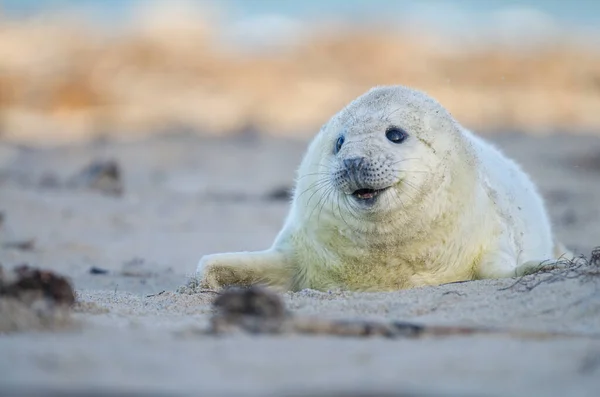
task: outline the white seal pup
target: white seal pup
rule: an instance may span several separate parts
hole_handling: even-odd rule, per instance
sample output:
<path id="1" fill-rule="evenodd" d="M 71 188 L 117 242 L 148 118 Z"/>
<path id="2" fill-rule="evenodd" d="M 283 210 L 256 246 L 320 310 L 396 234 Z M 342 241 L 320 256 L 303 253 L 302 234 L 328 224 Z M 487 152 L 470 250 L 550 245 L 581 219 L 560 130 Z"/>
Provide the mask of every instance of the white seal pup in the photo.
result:
<path id="1" fill-rule="evenodd" d="M 216 289 L 228 285 L 266 284 L 284 290 L 316 289 L 321 290 L 336 288 L 359 291 L 387 291 L 476 279 L 512 277 L 534 272 L 544 264 L 555 265 L 563 254 L 570 255 L 560 244 L 555 244 L 551 227 L 542 197 L 526 173 L 497 149 L 461 126 L 439 103 L 425 93 L 401 86 L 374 88 L 357 98 L 327 122 L 310 144 L 299 168 L 291 208 L 284 225 L 270 248 L 264 251 L 215 254 L 204 256 L 198 265 L 197 274 L 203 287 Z"/>

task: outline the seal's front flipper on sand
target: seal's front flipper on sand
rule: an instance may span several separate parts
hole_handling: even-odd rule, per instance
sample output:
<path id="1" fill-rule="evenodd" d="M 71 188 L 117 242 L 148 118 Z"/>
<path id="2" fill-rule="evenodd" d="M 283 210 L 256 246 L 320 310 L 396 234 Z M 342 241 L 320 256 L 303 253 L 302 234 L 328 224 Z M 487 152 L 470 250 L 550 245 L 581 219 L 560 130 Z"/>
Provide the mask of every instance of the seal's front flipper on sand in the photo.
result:
<path id="1" fill-rule="evenodd" d="M 263 284 L 278 289 L 287 290 L 291 288 L 293 273 L 287 257 L 282 252 L 274 250 L 267 250 L 263 251 L 227 253 L 208 255 L 204 256 L 199 262 L 196 273 L 203 287 L 209 289 L 219 289 L 223 287 L 232 285 L 239 286 L 248 286 L 258 284 Z"/>

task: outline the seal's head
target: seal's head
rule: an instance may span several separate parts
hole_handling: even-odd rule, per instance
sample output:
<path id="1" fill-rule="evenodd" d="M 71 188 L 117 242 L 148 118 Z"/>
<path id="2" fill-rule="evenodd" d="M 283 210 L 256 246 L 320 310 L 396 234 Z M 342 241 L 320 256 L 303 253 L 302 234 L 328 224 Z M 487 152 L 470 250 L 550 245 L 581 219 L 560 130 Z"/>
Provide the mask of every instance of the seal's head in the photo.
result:
<path id="1" fill-rule="evenodd" d="M 328 202 L 333 202 L 332 207 L 345 206 L 354 216 L 369 217 L 397 212 L 398 207 L 408 207 L 423 200 L 423 194 L 442 184 L 455 167 L 450 165 L 464 155 L 460 139 L 460 127 L 442 106 L 424 93 L 400 86 L 374 88 L 351 103 L 325 124 L 309 149 L 309 153 L 300 169 L 297 191 L 321 190 L 320 199 L 311 204 L 305 199 L 308 208 L 317 205 L 325 209 Z"/>

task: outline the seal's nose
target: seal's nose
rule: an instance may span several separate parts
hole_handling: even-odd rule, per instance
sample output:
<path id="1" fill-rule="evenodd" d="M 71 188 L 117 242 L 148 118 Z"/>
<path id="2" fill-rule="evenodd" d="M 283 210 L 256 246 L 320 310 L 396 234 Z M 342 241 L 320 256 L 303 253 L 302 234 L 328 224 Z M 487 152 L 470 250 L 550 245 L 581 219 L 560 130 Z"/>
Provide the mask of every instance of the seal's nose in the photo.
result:
<path id="1" fill-rule="evenodd" d="M 343 163 L 346 169 L 351 172 L 354 172 L 362 170 L 363 166 L 365 163 L 365 158 L 363 157 L 359 157 L 355 158 L 352 158 L 343 160 Z"/>

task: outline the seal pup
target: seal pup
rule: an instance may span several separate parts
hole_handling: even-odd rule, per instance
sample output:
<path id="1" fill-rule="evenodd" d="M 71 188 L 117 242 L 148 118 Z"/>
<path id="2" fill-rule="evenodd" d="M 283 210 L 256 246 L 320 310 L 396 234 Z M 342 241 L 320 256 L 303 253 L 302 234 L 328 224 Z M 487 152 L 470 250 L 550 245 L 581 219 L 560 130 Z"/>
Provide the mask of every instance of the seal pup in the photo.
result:
<path id="1" fill-rule="evenodd" d="M 298 170 L 291 208 L 283 226 L 270 248 L 263 251 L 214 254 L 202 257 L 196 270 L 203 287 L 214 289 L 229 285 L 245 286 L 259 284 L 292 291 L 308 288 L 322 290 L 337 288 L 358 291 L 387 291 L 477 279 L 513 277 L 532 273 L 545 266 L 556 266 L 562 255 L 570 255 L 562 245 L 555 242 L 543 199 L 526 173 L 497 149 L 461 126 L 441 104 L 423 92 L 402 86 L 374 87 L 357 98 L 330 119 L 311 142 Z"/>

